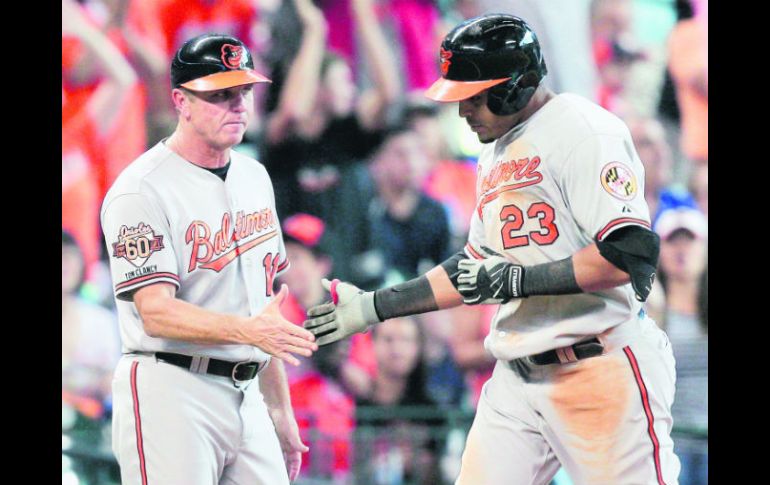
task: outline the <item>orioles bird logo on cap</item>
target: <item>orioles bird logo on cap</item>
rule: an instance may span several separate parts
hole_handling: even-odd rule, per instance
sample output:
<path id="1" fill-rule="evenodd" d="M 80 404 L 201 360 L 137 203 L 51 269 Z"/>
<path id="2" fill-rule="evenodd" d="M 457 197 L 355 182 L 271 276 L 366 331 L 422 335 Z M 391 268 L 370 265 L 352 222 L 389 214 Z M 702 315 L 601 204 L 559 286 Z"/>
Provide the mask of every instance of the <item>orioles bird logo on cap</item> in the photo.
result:
<path id="1" fill-rule="evenodd" d="M 237 69 L 241 67 L 241 60 L 243 53 L 243 47 L 229 44 L 223 44 L 221 50 L 222 54 L 221 58 L 224 65 L 231 69 Z"/>
<path id="2" fill-rule="evenodd" d="M 442 75 L 446 75 L 448 71 L 449 67 L 451 63 L 449 59 L 452 57 L 452 52 L 444 49 L 440 47 L 441 70 Z"/>

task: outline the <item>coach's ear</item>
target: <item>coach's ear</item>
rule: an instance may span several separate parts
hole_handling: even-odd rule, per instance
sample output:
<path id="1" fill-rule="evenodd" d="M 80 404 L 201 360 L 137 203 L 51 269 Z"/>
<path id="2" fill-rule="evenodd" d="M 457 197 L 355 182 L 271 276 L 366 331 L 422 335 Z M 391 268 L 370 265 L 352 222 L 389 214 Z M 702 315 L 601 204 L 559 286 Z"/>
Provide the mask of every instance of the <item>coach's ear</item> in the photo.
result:
<path id="1" fill-rule="evenodd" d="M 172 100 L 176 111 L 186 120 L 190 120 L 190 114 L 189 105 L 191 102 L 191 97 L 189 93 L 184 90 L 180 88 L 174 88 L 172 91 Z"/>

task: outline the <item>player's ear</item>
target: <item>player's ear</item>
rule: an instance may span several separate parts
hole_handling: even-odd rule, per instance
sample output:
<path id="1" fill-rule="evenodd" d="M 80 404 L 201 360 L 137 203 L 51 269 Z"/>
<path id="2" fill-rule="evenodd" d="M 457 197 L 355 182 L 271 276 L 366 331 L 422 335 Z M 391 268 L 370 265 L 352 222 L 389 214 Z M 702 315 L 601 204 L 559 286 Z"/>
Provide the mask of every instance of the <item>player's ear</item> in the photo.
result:
<path id="1" fill-rule="evenodd" d="M 191 94 L 180 88 L 174 88 L 172 91 L 172 100 L 176 111 L 184 117 L 186 118 L 189 117 L 189 111 L 188 107 L 192 100 Z"/>

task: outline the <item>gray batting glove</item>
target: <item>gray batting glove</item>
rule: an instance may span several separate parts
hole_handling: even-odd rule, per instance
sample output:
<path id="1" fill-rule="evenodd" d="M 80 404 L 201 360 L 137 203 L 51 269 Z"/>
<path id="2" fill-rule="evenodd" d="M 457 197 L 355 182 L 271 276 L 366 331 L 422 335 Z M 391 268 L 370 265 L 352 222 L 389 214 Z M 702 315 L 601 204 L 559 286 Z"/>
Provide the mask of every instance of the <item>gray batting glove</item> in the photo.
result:
<path id="1" fill-rule="evenodd" d="M 458 262 L 458 268 L 461 274 L 457 277 L 458 287 L 458 292 L 462 295 L 464 303 L 469 305 L 482 304 L 497 304 L 506 303 L 514 298 L 523 297 L 521 286 L 524 270 L 522 266 L 511 263 L 505 257 L 486 247 L 481 248 L 489 256 L 482 260 L 472 259 L 463 259 Z"/>
<path id="2" fill-rule="evenodd" d="M 312 307 L 308 312 L 308 319 L 303 323 L 303 327 L 315 335 L 317 344 L 321 346 L 329 344 L 347 337 L 353 334 L 366 331 L 369 326 L 381 321 L 377 315 L 374 304 L 374 292 L 366 292 L 351 284 L 342 282 L 336 279 L 332 281 L 324 278 L 321 285 L 332 294 L 332 302 L 322 304 Z"/>

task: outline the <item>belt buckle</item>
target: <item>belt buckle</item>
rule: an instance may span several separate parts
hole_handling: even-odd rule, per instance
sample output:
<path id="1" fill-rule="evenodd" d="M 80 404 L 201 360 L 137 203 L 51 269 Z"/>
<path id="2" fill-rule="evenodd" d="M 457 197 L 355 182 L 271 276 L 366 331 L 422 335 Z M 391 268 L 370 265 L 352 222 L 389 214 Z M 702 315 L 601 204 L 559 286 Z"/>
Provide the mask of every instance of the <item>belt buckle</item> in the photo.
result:
<path id="1" fill-rule="evenodd" d="M 238 362 L 233 366 L 231 374 L 231 377 L 235 384 L 244 383 L 242 382 L 247 382 L 250 380 L 240 380 L 236 378 L 237 371 L 238 367 L 245 364 L 249 364 L 251 362 Z"/>

